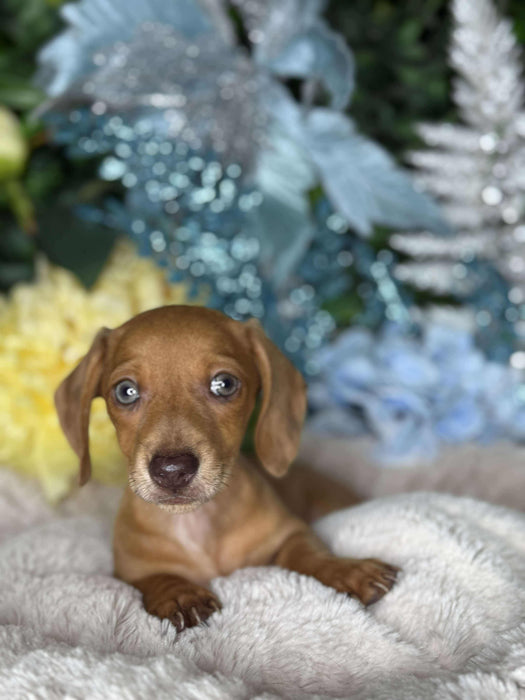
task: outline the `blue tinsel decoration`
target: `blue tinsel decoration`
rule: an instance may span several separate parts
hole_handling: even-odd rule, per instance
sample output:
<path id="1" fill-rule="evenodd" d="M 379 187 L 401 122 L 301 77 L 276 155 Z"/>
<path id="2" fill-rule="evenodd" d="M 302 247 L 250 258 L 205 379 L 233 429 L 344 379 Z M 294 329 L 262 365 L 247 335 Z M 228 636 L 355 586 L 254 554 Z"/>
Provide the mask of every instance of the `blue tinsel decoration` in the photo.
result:
<path id="1" fill-rule="evenodd" d="M 385 266 L 355 234 L 368 237 L 375 223 L 400 228 L 446 229 L 434 204 L 413 188 L 409 179 L 378 146 L 357 133 L 351 120 L 343 112 L 353 89 L 353 61 L 348 47 L 322 20 L 320 0 L 235 0 L 231 3 L 244 23 L 250 48 L 242 47 L 223 1 L 217 0 L 82 0 L 61 10 L 68 28 L 41 51 L 39 80 L 50 96 L 44 115 L 54 127 L 57 141 L 86 156 L 101 156 L 100 177 L 122 183 L 126 193 L 123 201 L 109 203 L 103 219 L 127 231 L 138 242 L 140 250 L 167 267 L 172 279 L 189 279 L 195 292 L 206 290 L 210 304 L 239 319 L 260 317 L 270 335 L 301 365 L 335 327 L 332 317 L 321 308 L 326 299 L 341 292 L 348 283 L 348 267 L 367 260 L 367 277 L 391 299 L 381 299 L 396 317 L 405 312 Z M 291 77 L 301 80 L 300 97 L 294 97 L 281 81 Z M 329 106 L 318 106 L 319 97 L 327 97 Z"/>

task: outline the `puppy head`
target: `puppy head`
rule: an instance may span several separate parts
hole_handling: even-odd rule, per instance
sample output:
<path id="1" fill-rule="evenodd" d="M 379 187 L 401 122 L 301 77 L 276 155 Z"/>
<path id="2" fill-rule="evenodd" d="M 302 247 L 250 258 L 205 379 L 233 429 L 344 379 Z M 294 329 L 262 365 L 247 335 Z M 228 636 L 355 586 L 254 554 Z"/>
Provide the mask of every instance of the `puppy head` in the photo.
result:
<path id="1" fill-rule="evenodd" d="M 262 390 L 262 401 L 255 434 L 255 448 L 262 465 L 275 476 L 283 475 L 297 452 L 306 403 L 304 380 L 288 360 L 266 336 L 256 321 L 239 323 L 218 312 L 200 307 L 169 306 L 142 313 L 115 330 L 101 329 L 87 354 L 57 389 L 55 401 L 62 428 L 80 460 L 80 483 L 85 483 L 90 478 L 89 433 L 90 403 L 95 396 L 103 396 L 122 450 L 128 461 L 130 487 L 143 499 L 175 512 L 188 511 L 211 499 L 223 487 L 235 465 L 246 428 L 258 394 Z"/>

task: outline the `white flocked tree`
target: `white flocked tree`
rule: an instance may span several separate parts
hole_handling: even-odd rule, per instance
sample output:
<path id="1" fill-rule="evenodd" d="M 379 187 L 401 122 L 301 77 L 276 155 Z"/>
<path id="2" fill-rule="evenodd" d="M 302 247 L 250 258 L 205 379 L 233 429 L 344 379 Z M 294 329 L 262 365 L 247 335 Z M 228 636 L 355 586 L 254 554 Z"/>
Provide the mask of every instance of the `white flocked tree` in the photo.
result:
<path id="1" fill-rule="evenodd" d="M 450 64 L 456 74 L 453 87 L 453 95 L 461 123 L 421 124 L 418 130 L 427 148 L 409 154 L 409 160 L 415 167 L 415 179 L 421 188 L 434 195 L 455 231 L 449 238 L 423 231 L 409 234 L 397 233 L 391 237 L 391 246 L 409 258 L 396 267 L 396 276 L 402 281 L 437 294 L 468 295 L 473 284 L 479 284 L 479 277 L 473 282 L 466 265 L 472 261 L 491 261 L 508 284 L 506 293 L 514 308 L 506 311 L 518 337 L 525 338 L 525 322 L 519 308 L 525 304 L 525 113 L 521 53 L 509 21 L 501 17 L 491 0 L 452 0 L 453 29 L 449 54 Z M 519 352 L 513 355 L 513 364 L 525 367 L 525 353 Z M 487 312 L 478 309 L 476 322 L 488 324 Z"/>

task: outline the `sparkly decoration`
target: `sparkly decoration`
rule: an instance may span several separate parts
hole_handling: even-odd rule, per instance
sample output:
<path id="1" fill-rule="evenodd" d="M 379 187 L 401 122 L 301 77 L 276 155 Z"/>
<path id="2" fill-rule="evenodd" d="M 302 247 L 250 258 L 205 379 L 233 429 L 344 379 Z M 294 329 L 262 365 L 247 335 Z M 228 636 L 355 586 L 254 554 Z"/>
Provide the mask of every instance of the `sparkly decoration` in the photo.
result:
<path id="1" fill-rule="evenodd" d="M 443 446 L 475 441 L 485 442 L 501 439 L 525 441 L 525 388 L 520 382 L 519 372 L 501 364 L 489 361 L 475 345 L 472 335 L 459 329 L 427 323 L 419 335 L 408 335 L 404 327 L 388 323 L 378 336 L 364 329 L 353 329 L 342 333 L 335 343 L 325 346 L 316 359 L 321 370 L 319 376 L 310 384 L 310 405 L 314 413 L 309 422 L 310 431 L 349 437 L 369 433 L 377 439 L 376 456 L 384 466 L 412 466 L 431 462 Z M 525 353 L 520 353 L 516 360 L 525 365 Z"/>
<path id="2" fill-rule="evenodd" d="M 137 241 L 140 251 L 167 268 L 172 280 L 189 280 L 193 294 L 205 289 L 210 304 L 237 318 L 260 317 L 271 336 L 301 365 L 312 368 L 307 359 L 334 328 L 333 318 L 320 305 L 348 283 L 348 267 L 353 263 L 356 234 L 367 237 L 375 225 L 443 231 L 445 227 L 433 202 L 413 188 L 409 179 L 378 146 L 357 133 L 351 120 L 342 112 L 353 90 L 353 61 L 349 49 L 319 16 L 323 5 L 317 0 L 205 0 L 173 0 L 163 3 L 152 0 L 84 0 L 62 8 L 67 28 L 41 52 L 39 79 L 50 97 L 43 115 L 54 128 L 56 139 L 78 154 L 102 158 L 100 176 L 123 184 L 124 200 L 109 202 L 103 212 L 84 212 L 128 233 Z M 324 220 L 311 204 L 320 190 L 326 203 Z M 229 17 L 233 14 L 244 23 L 243 46 Z M 300 81 L 297 98 L 283 83 L 289 77 Z M 379 261 L 374 284 L 386 289 Z"/>
<path id="3" fill-rule="evenodd" d="M 450 63 L 457 73 L 454 96 L 463 124 L 421 125 L 420 132 L 429 149 L 411 154 L 411 161 L 418 169 L 415 178 L 421 188 L 434 195 L 442 205 L 443 212 L 457 230 L 455 237 L 441 238 L 431 233 L 396 234 L 391 237 L 392 248 L 414 259 L 398 264 L 395 273 L 400 281 L 440 294 L 452 294 L 474 309 L 472 319 L 486 348 L 498 359 L 508 358 L 514 342 L 523 347 L 525 339 L 525 134 L 524 87 L 519 49 L 509 21 L 500 18 L 491 0 L 455 0 L 452 4 L 455 25 L 450 52 Z"/>

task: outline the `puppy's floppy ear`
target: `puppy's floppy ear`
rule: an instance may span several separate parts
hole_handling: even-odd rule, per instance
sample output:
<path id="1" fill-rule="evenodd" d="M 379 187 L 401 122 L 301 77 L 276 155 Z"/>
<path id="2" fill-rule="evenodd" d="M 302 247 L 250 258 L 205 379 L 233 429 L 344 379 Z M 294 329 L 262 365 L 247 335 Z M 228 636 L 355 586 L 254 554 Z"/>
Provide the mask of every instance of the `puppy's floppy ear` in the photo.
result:
<path id="1" fill-rule="evenodd" d="M 245 323 L 261 382 L 262 402 L 255 433 L 255 450 L 260 461 L 266 470 L 276 477 L 283 476 L 297 454 L 306 407 L 306 391 L 304 379 L 293 365 L 267 337 L 257 320 L 253 319 Z"/>
<path id="2" fill-rule="evenodd" d="M 111 330 L 103 327 L 97 334 L 88 352 L 73 371 L 66 377 L 55 392 L 55 404 L 62 429 L 71 446 L 80 460 L 80 485 L 84 485 L 89 480 L 91 473 L 91 463 L 89 449 L 89 424 L 91 403 L 93 399 L 100 394 L 100 385 L 103 368 L 107 337 Z"/>

